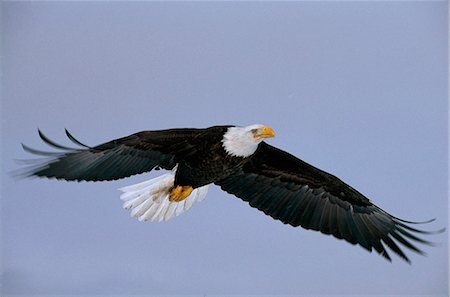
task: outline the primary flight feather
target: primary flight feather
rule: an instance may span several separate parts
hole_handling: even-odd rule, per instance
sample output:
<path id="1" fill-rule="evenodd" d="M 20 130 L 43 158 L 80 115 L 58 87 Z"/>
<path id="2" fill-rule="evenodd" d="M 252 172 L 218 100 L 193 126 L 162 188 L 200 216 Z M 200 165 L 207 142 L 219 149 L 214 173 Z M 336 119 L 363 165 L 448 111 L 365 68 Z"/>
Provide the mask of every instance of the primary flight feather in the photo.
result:
<path id="1" fill-rule="evenodd" d="M 24 150 L 34 154 L 50 157 L 45 162 L 28 168 L 25 175 L 61 179 L 72 181 L 106 181 L 119 179 L 161 168 L 171 172 L 148 181 L 122 188 L 123 207 L 131 210 L 131 215 L 142 221 L 164 221 L 177 216 L 205 198 L 209 184 L 216 184 L 225 191 L 238 197 L 275 219 L 288 224 L 322 232 L 361 246 L 369 251 L 374 250 L 390 261 L 387 247 L 409 263 L 408 258 L 400 247 L 404 246 L 418 253 L 424 253 L 411 242 L 417 242 L 430 245 L 429 241 L 421 239 L 416 235 L 435 233 L 416 229 L 409 225 L 419 223 L 406 221 L 391 215 L 375 205 L 366 197 L 340 179 L 262 141 L 275 136 L 273 129 L 263 125 L 252 125 L 247 127 L 229 126 L 218 126 L 202 129 L 175 129 L 140 132 L 93 147 L 81 143 L 66 130 L 67 137 L 81 148 L 70 148 L 51 141 L 39 130 L 42 141 L 62 152 L 48 152 L 36 150 L 24 145 Z"/>

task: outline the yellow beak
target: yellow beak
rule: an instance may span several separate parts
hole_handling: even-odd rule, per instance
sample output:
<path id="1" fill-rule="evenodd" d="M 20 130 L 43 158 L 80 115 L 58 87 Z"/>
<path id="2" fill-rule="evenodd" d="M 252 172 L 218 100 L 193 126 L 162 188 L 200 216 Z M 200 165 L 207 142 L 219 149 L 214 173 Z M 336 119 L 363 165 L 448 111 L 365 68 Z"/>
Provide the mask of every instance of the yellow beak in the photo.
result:
<path id="1" fill-rule="evenodd" d="M 273 129 L 270 127 L 264 126 L 266 127 L 261 128 L 258 134 L 257 135 L 258 138 L 271 138 L 275 137 L 275 133 Z"/>

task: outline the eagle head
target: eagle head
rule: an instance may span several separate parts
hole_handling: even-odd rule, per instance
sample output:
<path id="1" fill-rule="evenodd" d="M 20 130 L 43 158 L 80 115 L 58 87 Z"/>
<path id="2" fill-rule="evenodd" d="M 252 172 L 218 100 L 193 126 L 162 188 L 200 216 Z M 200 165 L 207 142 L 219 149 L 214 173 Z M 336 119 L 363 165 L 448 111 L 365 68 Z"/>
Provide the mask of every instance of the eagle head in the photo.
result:
<path id="1" fill-rule="evenodd" d="M 230 155 L 238 157 L 248 157 L 253 154 L 256 150 L 259 144 L 266 138 L 271 138 L 275 136 L 274 130 L 270 127 L 264 125 L 258 124 L 242 127 L 238 127 L 236 126 L 228 128 L 228 129 L 224 134 L 222 141 L 223 146 L 226 152 Z"/>

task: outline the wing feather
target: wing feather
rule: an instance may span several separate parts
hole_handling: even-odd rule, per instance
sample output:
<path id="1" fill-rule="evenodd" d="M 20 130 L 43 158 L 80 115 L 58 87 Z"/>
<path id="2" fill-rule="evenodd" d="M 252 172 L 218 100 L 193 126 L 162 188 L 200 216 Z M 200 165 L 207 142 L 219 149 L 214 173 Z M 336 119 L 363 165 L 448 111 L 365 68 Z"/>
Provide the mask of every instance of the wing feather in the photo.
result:
<path id="1" fill-rule="evenodd" d="M 69 139 L 70 140 L 74 143 L 80 146 L 90 149 L 91 147 L 84 144 L 78 140 L 66 129 L 65 128 L 65 133 L 66 135 Z"/>
<path id="2" fill-rule="evenodd" d="M 55 148 L 60 149 L 71 151 L 76 150 L 76 149 L 65 146 L 58 144 L 51 140 L 43 134 L 41 130 L 39 129 L 38 128 L 38 133 L 40 138 L 47 144 Z"/>

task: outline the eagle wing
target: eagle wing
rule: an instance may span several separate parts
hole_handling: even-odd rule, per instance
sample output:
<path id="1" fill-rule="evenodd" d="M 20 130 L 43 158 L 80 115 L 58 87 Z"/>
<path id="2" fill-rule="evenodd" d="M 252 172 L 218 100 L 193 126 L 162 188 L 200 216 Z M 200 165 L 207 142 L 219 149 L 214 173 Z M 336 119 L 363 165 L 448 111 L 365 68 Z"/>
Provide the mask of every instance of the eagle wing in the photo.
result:
<path id="1" fill-rule="evenodd" d="M 417 222 L 408 222 L 395 217 L 373 204 L 360 193 L 336 177 L 310 165 L 288 153 L 262 142 L 255 153 L 244 167 L 234 174 L 216 183 L 224 190 L 240 198 L 273 218 L 288 224 L 322 232 L 347 241 L 352 244 L 358 244 L 370 251 L 373 249 L 390 261 L 386 246 L 408 262 L 410 261 L 398 245 L 399 243 L 418 253 L 424 253 L 411 243 L 410 240 L 426 244 L 432 244 L 418 237 L 412 233 L 428 234 L 433 232 L 418 230 L 407 225 Z"/>
<path id="2" fill-rule="evenodd" d="M 170 130 L 146 131 L 136 133 L 126 137 L 110 141 L 94 147 L 87 146 L 76 139 L 66 130 L 66 136 L 80 148 L 71 148 L 55 143 L 39 131 L 40 138 L 47 144 L 60 150 L 59 152 L 49 152 L 37 150 L 22 144 L 25 151 L 47 157 L 27 161 L 31 164 L 36 163 L 25 168 L 21 175 L 26 176 L 35 176 L 78 181 L 97 181 L 114 180 L 149 171 L 155 168 L 171 169 L 177 164 L 177 159 L 196 149 L 188 142 L 203 133 L 205 129 L 168 129 Z"/>

